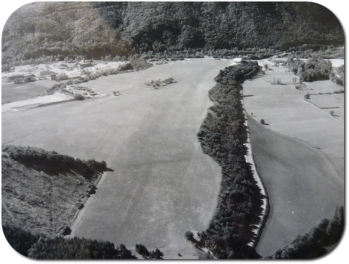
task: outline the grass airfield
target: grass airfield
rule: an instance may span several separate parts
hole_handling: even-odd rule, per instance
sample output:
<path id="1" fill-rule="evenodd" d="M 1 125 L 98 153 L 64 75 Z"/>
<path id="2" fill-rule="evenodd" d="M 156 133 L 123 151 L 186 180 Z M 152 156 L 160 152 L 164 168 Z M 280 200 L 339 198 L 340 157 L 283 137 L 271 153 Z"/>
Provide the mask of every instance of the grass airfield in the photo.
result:
<path id="1" fill-rule="evenodd" d="M 211 219 L 214 212 L 221 179 L 220 168 L 209 156 L 203 154 L 196 135 L 208 108 L 211 104 L 206 93 L 214 86 L 214 78 L 220 69 L 228 65 L 229 61 L 206 59 L 181 62 L 153 67 L 145 71 L 104 77 L 89 83 L 91 87 L 110 93 L 115 90 L 120 90 L 122 96 L 111 96 L 29 109 L 24 111 L 3 113 L 2 118 L 3 131 L 2 136 L 3 144 L 9 144 L 38 147 L 82 159 L 106 160 L 109 168 L 115 170 L 105 174 L 99 183 L 97 193 L 88 200 L 72 228 L 74 236 L 108 240 L 118 244 L 123 243 L 129 248 L 134 247 L 136 243 L 140 243 L 152 250 L 158 247 L 164 254 L 166 258 L 180 258 L 178 252 L 185 258 L 198 258 L 196 250 L 185 241 L 184 232 L 190 229 L 204 230 Z M 155 89 L 144 84 L 151 80 L 164 79 L 172 76 L 178 83 Z"/>
<path id="2" fill-rule="evenodd" d="M 230 65 L 230 61 L 209 59 L 194 59 L 155 66 L 143 71 L 107 76 L 83 84 L 96 91 L 109 95 L 104 97 L 24 109 L 20 111 L 3 111 L 8 106 L 2 105 L 2 143 L 37 147 L 82 159 L 105 160 L 112 171 L 105 174 L 99 183 L 97 192 L 87 202 L 72 227 L 74 236 L 112 241 L 116 244 L 122 243 L 131 248 L 140 243 L 152 251 L 157 247 L 162 251 L 167 259 L 182 259 L 199 258 L 199 253 L 185 240 L 184 233 L 190 229 L 201 231 L 205 229 L 211 219 L 216 207 L 221 177 L 220 167 L 208 156 L 203 154 L 196 135 L 211 103 L 208 98 L 208 92 L 215 84 L 214 80 L 220 69 Z M 250 126 L 252 149 L 257 168 L 269 194 L 271 209 L 267 224 L 257 247 L 257 252 L 265 256 L 288 244 L 299 234 L 306 232 L 324 217 L 332 217 L 335 207 L 343 202 L 344 154 L 344 94 L 333 94 L 335 87 L 326 88 L 326 84 L 317 82 L 306 85 L 312 99 L 307 101 L 303 98 L 306 91 L 297 90 L 292 82 L 293 75 L 284 68 L 276 67 L 272 70 L 244 83 L 244 107 L 251 116 Z M 158 89 L 146 85 L 150 80 L 166 79 L 172 77 L 178 82 Z M 262 127 L 258 122 L 262 118 L 269 125 Z M 281 79 L 282 85 L 272 84 L 277 79 Z M 113 96 L 113 91 L 119 91 L 121 96 Z M 335 116 L 328 114 L 333 108 Z"/>

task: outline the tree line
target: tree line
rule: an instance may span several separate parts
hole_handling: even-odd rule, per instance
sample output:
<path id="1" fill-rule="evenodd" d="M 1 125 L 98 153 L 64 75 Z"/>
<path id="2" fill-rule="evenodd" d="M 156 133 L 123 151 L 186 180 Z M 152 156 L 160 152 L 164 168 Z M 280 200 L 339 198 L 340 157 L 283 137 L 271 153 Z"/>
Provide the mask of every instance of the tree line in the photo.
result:
<path id="1" fill-rule="evenodd" d="M 116 246 L 112 243 L 107 241 L 100 241 L 82 238 L 65 238 L 60 236 L 50 237 L 38 234 L 34 234 L 27 230 L 18 227 L 7 225 L 3 225 L 2 227 L 5 236 L 9 244 L 17 251 L 24 256 L 34 259 L 103 259 L 137 259 L 122 243 L 120 246 Z"/>
<path id="2" fill-rule="evenodd" d="M 200 240 L 199 244 L 206 247 L 213 252 L 215 257 L 225 259 L 256 258 L 260 257 L 255 250 L 247 245 L 256 235 L 252 232 L 253 226 L 259 223 L 261 211 L 262 199 L 261 191 L 254 179 L 250 164 L 246 162 L 245 157 L 247 153 L 247 149 L 244 144 L 247 139 L 247 129 L 244 124 L 245 120 L 241 99 L 242 99 L 240 83 L 244 80 L 252 77 L 261 69 L 256 62 L 248 62 L 238 65 L 228 67 L 221 71 L 215 79 L 216 84 L 209 92 L 209 99 L 214 102 L 213 106 L 209 108 L 208 113 L 197 135 L 204 153 L 212 157 L 222 168 L 222 178 L 221 185 L 216 212 L 207 229 L 199 234 Z"/>
<path id="3" fill-rule="evenodd" d="M 85 161 L 86 160 L 76 159 L 67 155 L 61 155 L 54 151 L 46 151 L 42 149 L 31 147 L 25 147 L 9 145 L 3 146 L 3 152 L 5 152 L 14 160 L 21 163 L 26 166 L 30 168 L 34 169 L 38 171 L 42 171 L 49 175 L 57 175 L 61 173 L 65 174 L 74 171 L 89 180 L 93 180 L 93 178 L 97 177 L 97 173 L 100 173 L 109 170 L 105 161 L 98 162 L 93 159 Z"/>

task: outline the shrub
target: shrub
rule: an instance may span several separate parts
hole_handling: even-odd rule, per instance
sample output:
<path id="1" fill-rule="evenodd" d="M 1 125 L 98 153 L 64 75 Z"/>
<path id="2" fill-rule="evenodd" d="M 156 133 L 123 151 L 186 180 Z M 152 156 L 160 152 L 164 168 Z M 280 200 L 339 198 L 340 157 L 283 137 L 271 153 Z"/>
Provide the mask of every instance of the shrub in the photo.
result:
<path id="1" fill-rule="evenodd" d="M 318 80 L 328 80 L 332 70 L 332 65 L 330 61 L 322 59 L 323 58 L 312 58 L 305 62 L 301 60 L 297 59 L 295 59 L 293 55 L 290 55 L 287 61 L 290 71 L 300 76 L 300 82 L 306 81 L 307 82 L 312 82 Z"/>
<path id="2" fill-rule="evenodd" d="M 86 99 L 80 94 L 75 94 L 74 97 L 75 100 L 81 100 L 81 101 Z"/>
<path id="3" fill-rule="evenodd" d="M 190 241 L 192 241 L 194 238 L 194 234 L 190 231 L 186 231 L 185 234 L 186 239 Z"/>
<path id="4" fill-rule="evenodd" d="M 121 71 L 133 70 L 133 68 L 131 64 L 132 63 L 128 63 L 120 65 L 118 69 Z"/>
<path id="5" fill-rule="evenodd" d="M 57 76 L 57 80 L 68 80 L 68 77 L 66 73 L 62 72 L 63 73 L 59 73 Z"/>
<path id="6" fill-rule="evenodd" d="M 149 256 L 149 252 L 145 246 L 141 244 L 136 244 L 136 248 L 135 248 L 137 253 L 138 253 L 144 258 L 148 258 Z"/>

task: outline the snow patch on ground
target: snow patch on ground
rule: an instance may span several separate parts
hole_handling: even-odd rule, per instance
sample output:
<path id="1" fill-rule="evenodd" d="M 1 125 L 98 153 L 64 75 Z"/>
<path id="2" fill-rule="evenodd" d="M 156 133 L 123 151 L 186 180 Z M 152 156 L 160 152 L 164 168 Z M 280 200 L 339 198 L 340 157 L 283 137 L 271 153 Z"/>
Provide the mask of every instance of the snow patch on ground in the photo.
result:
<path id="1" fill-rule="evenodd" d="M 121 65 L 127 62 L 119 62 L 111 61 L 107 62 L 101 61 L 94 61 L 94 65 L 89 67 L 80 67 L 79 62 L 67 62 L 61 61 L 59 62 L 43 64 L 39 64 L 35 65 L 36 64 L 17 66 L 15 67 L 14 71 L 8 72 L 2 72 L 2 78 L 6 78 L 17 75 L 27 75 L 32 74 L 39 78 L 46 78 L 51 79 L 50 75 L 48 72 L 52 72 L 52 74 L 57 74 L 64 73 L 70 78 L 78 77 L 82 75 L 84 71 L 93 72 L 101 71 L 109 69 L 116 69 Z M 47 74 L 45 75 L 41 72 L 47 72 Z"/>
<path id="2" fill-rule="evenodd" d="M 342 65 L 344 65 L 344 59 L 329 59 L 330 62 L 331 60 L 332 66 L 333 67 L 338 67 Z"/>
<path id="3" fill-rule="evenodd" d="M 65 94 L 59 93 L 53 93 L 55 94 L 44 96 L 42 96 L 38 97 L 10 103 L 2 105 L 2 113 L 19 111 L 35 107 L 41 105 L 58 102 L 70 100 L 74 99 L 72 98 L 74 97 Z"/>

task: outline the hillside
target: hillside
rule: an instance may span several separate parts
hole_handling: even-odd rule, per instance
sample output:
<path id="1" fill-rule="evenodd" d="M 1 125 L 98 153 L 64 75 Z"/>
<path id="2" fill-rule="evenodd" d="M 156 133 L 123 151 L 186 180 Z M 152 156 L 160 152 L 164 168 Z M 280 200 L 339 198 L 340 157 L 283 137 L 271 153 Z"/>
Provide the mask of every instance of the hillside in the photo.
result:
<path id="1" fill-rule="evenodd" d="M 304 2 L 300 3 L 285 3 L 193 2 L 189 3 L 181 2 L 104 2 L 93 3 L 81 2 L 77 3 L 43 2 L 36 2 L 25 5 L 12 14 L 8 20 L 3 30 L 2 49 L 4 60 L 15 57 L 19 59 L 27 59 L 45 55 L 60 55 L 64 56 L 78 54 L 96 58 L 110 54 L 114 56 L 126 56 L 134 52 L 174 50 L 182 50 L 190 48 L 220 49 L 265 48 L 271 47 L 285 49 L 306 43 L 311 44 L 344 44 L 344 34 L 338 19 L 327 9 L 317 4 Z"/>
<path id="2" fill-rule="evenodd" d="M 36 148 L 26 147 L 4 146 L 2 156 L 2 224 L 27 228 L 33 233 L 40 233 L 50 235 L 62 234 L 70 224 L 76 212 L 82 208 L 85 200 L 95 192 L 94 182 L 101 173 L 106 170 L 105 164 L 93 161 L 83 161 L 64 155 L 57 154 L 56 152 L 49 152 Z"/>

